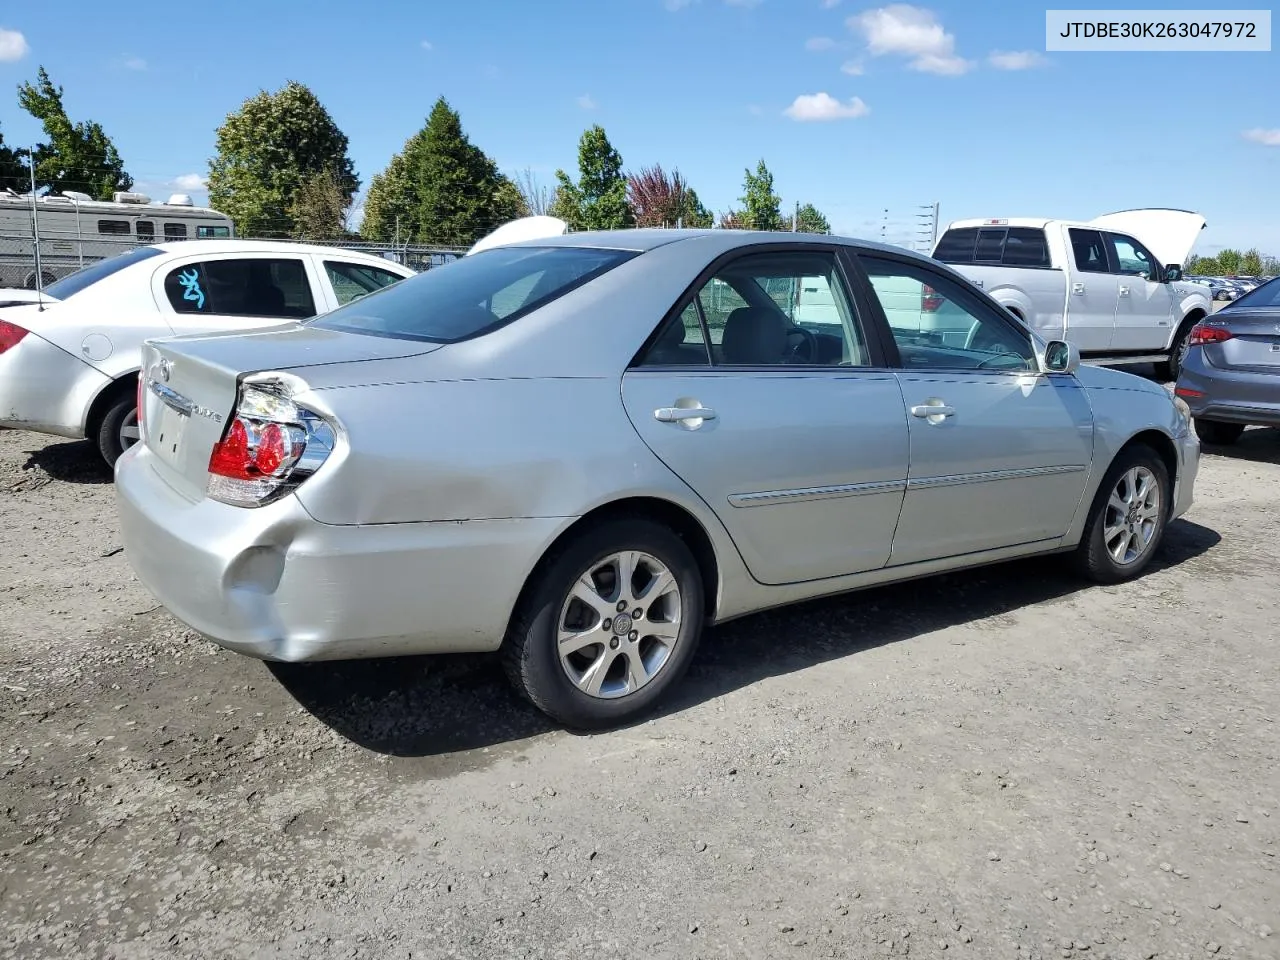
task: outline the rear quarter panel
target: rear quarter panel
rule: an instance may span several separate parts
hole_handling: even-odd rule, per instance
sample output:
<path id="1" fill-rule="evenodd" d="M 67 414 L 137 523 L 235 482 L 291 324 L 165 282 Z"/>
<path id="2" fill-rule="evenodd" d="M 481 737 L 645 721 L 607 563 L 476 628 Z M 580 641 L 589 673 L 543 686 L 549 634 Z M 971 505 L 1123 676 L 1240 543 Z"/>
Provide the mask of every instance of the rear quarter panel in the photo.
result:
<path id="1" fill-rule="evenodd" d="M 1026 325 L 1047 340 L 1061 339 L 1064 333 L 1063 305 L 1065 301 L 1066 274 L 1062 270 L 1051 268 L 1025 268 L 960 264 L 951 267 L 979 287 L 999 304 L 1019 316 Z"/>

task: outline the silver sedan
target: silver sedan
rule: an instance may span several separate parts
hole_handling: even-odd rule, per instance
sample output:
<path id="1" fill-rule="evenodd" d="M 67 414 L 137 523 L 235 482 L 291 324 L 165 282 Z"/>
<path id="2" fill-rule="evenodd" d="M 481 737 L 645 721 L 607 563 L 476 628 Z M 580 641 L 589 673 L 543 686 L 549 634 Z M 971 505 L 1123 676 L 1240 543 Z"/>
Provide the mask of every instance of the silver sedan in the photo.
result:
<path id="1" fill-rule="evenodd" d="M 1080 363 L 1068 343 L 1044 343 L 951 269 L 901 249 L 826 236 L 728 231 L 638 230 L 575 234 L 487 250 L 375 293 L 320 317 L 251 332 L 153 340 L 145 347 L 140 408 L 143 440 L 119 459 L 115 480 L 127 555 L 144 584 L 180 619 L 224 647 L 259 658 L 293 661 L 498 650 L 514 682 L 540 709 L 575 728 L 617 724 L 650 709 L 682 676 L 706 627 L 773 606 L 993 562 L 1061 551 L 1095 582 L 1134 578 L 1157 553 L 1166 524 L 1189 508 L 1200 451 L 1184 405 L 1152 382 Z"/>

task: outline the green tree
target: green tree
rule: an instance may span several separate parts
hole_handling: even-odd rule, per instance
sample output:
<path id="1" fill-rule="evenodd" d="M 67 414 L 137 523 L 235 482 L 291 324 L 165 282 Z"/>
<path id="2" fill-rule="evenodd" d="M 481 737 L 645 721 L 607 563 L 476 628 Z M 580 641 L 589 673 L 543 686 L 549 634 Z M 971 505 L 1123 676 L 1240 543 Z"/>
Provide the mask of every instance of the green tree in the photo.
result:
<path id="1" fill-rule="evenodd" d="M 1239 273 L 1242 259 L 1242 254 L 1237 250 L 1229 248 L 1219 251 L 1215 258 L 1219 264 L 1219 268 L 1224 274 L 1229 276 Z"/>
<path id="2" fill-rule="evenodd" d="M 366 200 L 362 235 L 371 239 L 388 240 L 398 236 L 401 241 L 468 246 L 503 222 L 524 215 L 516 185 L 497 170 L 496 164 L 467 138 L 458 115 L 443 96 L 436 101 L 424 127 L 409 138 L 401 152 L 393 157 L 385 171 L 373 178 Z"/>
<path id="3" fill-rule="evenodd" d="M 115 191 L 129 191 L 133 183 L 114 144 L 99 124 L 92 121 L 71 122 L 63 103 L 63 87 L 54 85 L 45 69 L 40 66 L 35 85 L 25 81 L 18 89 L 19 106 L 41 123 L 48 142 L 35 146 L 36 188 L 47 187 L 52 191 L 77 190 L 102 200 L 110 200 Z"/>
<path id="4" fill-rule="evenodd" d="M 744 196 L 740 198 L 744 208 L 740 214 L 745 229 L 772 231 L 784 229 L 780 211 L 780 199 L 773 189 L 774 179 L 763 159 L 758 164 L 754 175 L 749 169 L 745 171 Z"/>
<path id="5" fill-rule="evenodd" d="M 609 141 L 603 128 L 598 123 L 584 132 L 579 143 L 579 178 L 576 184 L 564 170 L 556 170 L 557 187 L 551 213 L 567 222 L 572 230 L 601 230 L 628 227 L 635 223 L 627 198 L 627 181 L 622 172 L 622 157 Z"/>
<path id="6" fill-rule="evenodd" d="M 1186 272 L 1191 275 L 1204 276 L 1216 276 L 1221 274 L 1221 267 L 1216 258 L 1210 258 L 1195 256 L 1187 267 Z"/>
<path id="7" fill-rule="evenodd" d="M 1263 274 L 1264 267 L 1263 262 L 1263 257 L 1257 249 L 1253 248 L 1246 252 L 1242 257 L 1239 272 L 1246 276 L 1259 276 Z"/>
<path id="8" fill-rule="evenodd" d="M 830 224 L 826 217 L 811 204 L 807 203 L 798 208 L 796 215 L 796 228 L 797 232 L 820 234 L 830 234 Z"/>
<path id="9" fill-rule="evenodd" d="M 0 132 L 0 191 L 10 189 L 19 192 L 24 192 L 30 189 L 29 175 L 25 162 L 29 151 L 21 149 L 14 150 L 4 145 L 3 132 Z"/>
<path id="10" fill-rule="evenodd" d="M 342 181 L 336 173 L 330 170 L 312 174 L 302 182 L 295 194 L 290 210 L 290 215 L 294 223 L 294 238 L 306 240 L 338 240 L 346 235 L 346 224 L 350 201 L 344 196 Z"/>
<path id="11" fill-rule="evenodd" d="M 275 92 L 260 91 L 227 116 L 216 135 L 217 154 L 210 162 L 209 193 L 211 206 L 231 216 L 241 236 L 289 236 L 296 232 L 293 210 L 301 187 L 318 174 L 333 173 L 346 211 L 360 185 L 348 153 L 348 140 L 312 91 L 294 80 Z"/>

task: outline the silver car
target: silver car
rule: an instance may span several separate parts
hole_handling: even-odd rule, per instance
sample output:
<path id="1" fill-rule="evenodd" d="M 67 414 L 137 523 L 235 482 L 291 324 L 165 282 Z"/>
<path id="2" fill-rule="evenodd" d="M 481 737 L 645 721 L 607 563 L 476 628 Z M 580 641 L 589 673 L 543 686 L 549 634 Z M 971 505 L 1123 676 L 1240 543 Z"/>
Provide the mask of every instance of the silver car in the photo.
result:
<path id="1" fill-rule="evenodd" d="M 1067 552 L 1090 579 L 1116 583 L 1138 575 L 1159 547 L 1166 524 L 1189 508 L 1200 452 L 1184 406 L 1157 385 L 1120 372 L 1084 366 L 1068 343 L 1044 343 L 948 267 L 896 248 L 825 236 L 731 231 L 636 230 L 575 234 L 487 250 L 367 296 L 318 318 L 251 332 L 151 340 L 144 351 L 141 441 L 118 461 L 116 487 L 127 556 L 144 584 L 180 619 L 223 646 L 255 657 L 291 661 L 498 650 L 514 682 L 540 709 L 575 728 L 617 724 L 652 708 L 682 676 L 706 627 L 756 611 L 858 588 L 1038 554 Z M 926 286 L 970 316 L 969 335 L 942 341 L 919 314 Z"/>
<path id="2" fill-rule="evenodd" d="M 1245 294 L 1194 328 L 1188 338 L 1188 350 L 1174 393 L 1187 403 L 1193 415 L 1196 433 L 1206 444 L 1234 444 L 1248 425 L 1280 426 L 1280 279 L 1274 279 Z"/>

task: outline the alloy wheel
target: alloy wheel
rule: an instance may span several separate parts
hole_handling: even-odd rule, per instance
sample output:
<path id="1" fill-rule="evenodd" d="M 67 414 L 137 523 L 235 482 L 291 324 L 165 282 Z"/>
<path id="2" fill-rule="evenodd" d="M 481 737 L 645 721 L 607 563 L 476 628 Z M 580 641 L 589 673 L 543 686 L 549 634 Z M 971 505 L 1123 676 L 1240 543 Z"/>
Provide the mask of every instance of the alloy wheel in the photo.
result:
<path id="1" fill-rule="evenodd" d="M 1117 565 L 1126 566 L 1135 563 L 1147 553 L 1158 532 L 1162 514 L 1162 500 L 1159 482 L 1149 468 L 1139 465 L 1131 468 L 1121 475 L 1108 499 L 1103 526 L 1103 540 L 1109 554 Z"/>

